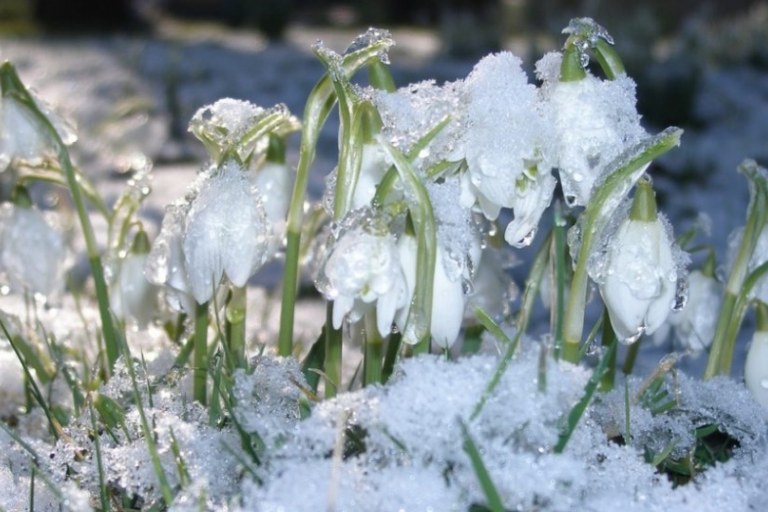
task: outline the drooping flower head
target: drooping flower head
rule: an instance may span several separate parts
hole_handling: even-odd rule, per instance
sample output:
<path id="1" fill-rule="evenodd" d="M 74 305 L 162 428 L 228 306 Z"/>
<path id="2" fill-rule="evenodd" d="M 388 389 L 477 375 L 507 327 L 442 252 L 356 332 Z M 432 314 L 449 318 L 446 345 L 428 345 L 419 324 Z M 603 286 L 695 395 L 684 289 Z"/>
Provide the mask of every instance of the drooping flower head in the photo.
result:
<path id="1" fill-rule="evenodd" d="M 339 227 L 336 234 L 331 236 L 331 242 L 327 248 L 315 280 L 317 286 L 327 299 L 333 301 L 333 328 L 340 328 L 345 317 L 352 323 L 359 321 L 365 313 L 375 307 L 378 331 L 383 337 L 389 334 L 397 310 L 405 306 L 407 299 L 406 283 L 397 248 L 397 241 L 380 219 L 369 217 L 364 211 L 351 212 L 346 225 Z"/>

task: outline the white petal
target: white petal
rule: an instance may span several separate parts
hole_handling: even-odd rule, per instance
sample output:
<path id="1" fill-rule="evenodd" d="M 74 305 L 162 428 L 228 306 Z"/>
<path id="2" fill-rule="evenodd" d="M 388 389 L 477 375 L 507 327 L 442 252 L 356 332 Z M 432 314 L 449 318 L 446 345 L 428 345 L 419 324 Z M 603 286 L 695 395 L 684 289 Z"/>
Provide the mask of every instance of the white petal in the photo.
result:
<path id="1" fill-rule="evenodd" d="M 444 348 L 448 348 L 456 341 L 462 324 L 465 302 L 465 297 L 460 279 L 453 280 L 448 277 L 441 263 L 442 250 L 438 248 L 438 257 L 435 272 L 433 287 L 433 299 L 431 319 L 431 333 L 435 342 Z"/>
<path id="2" fill-rule="evenodd" d="M 255 173 L 248 173 L 253 176 L 252 180 L 258 189 L 262 196 L 263 206 L 266 212 L 267 217 L 271 224 L 280 226 L 284 222 L 287 214 L 292 192 L 292 173 L 287 165 L 271 162 L 267 162 Z"/>
<path id="3" fill-rule="evenodd" d="M 356 209 L 369 206 L 376 192 L 377 187 L 389 167 L 384 152 L 379 144 L 367 143 L 362 146 L 362 153 L 359 178 L 355 188 L 352 204 L 352 209 Z"/>
<path id="4" fill-rule="evenodd" d="M 754 335 L 750 348 L 747 355 L 744 373 L 746 385 L 751 392 L 757 402 L 768 409 L 768 332 L 762 331 L 757 331 Z"/>
<path id="5" fill-rule="evenodd" d="M 406 286 L 404 305 L 398 312 L 395 319 L 396 324 L 401 331 L 404 330 L 407 321 L 411 303 L 415 289 L 416 277 L 416 272 L 417 242 L 414 236 L 403 235 L 398 242 L 398 253 L 400 262 L 405 280 Z"/>
<path id="6" fill-rule="evenodd" d="M 337 329 L 341 328 L 344 317 L 352 308 L 354 304 L 354 298 L 342 295 L 339 295 L 333 302 L 333 327 Z"/>
<path id="7" fill-rule="evenodd" d="M 677 273 L 676 265 L 673 258 L 672 251 L 672 243 L 669 239 L 661 222 L 657 220 L 655 224 L 657 226 L 658 238 L 657 271 L 659 275 L 659 280 L 661 284 L 661 290 L 658 296 L 652 300 L 649 306 L 645 321 L 646 329 L 646 334 L 651 334 L 657 330 L 666 320 L 670 314 L 675 298 L 676 291 Z"/>

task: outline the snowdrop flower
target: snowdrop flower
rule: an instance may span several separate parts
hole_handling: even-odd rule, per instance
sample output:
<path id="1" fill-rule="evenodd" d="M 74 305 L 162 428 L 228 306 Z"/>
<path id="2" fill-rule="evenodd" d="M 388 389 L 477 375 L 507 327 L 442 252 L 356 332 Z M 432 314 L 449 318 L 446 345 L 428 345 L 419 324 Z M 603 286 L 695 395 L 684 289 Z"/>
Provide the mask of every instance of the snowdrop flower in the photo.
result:
<path id="1" fill-rule="evenodd" d="M 283 243 L 286 218 L 289 208 L 293 185 L 292 171 L 285 163 L 266 161 L 254 172 L 248 173 L 252 183 L 257 189 L 261 196 L 262 204 L 269 226 L 270 235 L 269 246 L 266 257 L 272 257 Z"/>
<path id="2" fill-rule="evenodd" d="M 352 210 L 369 207 L 376 193 L 378 184 L 380 183 L 390 166 L 383 150 L 379 144 L 374 142 L 363 143 L 360 171 L 353 197 L 351 207 Z"/>
<path id="3" fill-rule="evenodd" d="M 620 225 L 611 241 L 604 279 L 600 286 L 600 292 L 609 314 L 611 322 L 618 339 L 630 343 L 636 341 L 643 333 L 652 334 L 662 325 L 668 316 L 675 299 L 678 269 L 673 254 L 672 242 L 665 225 L 657 215 L 655 201 L 650 183 L 643 180 L 638 185 L 630 214 Z"/>
<path id="4" fill-rule="evenodd" d="M 121 261 L 115 284 L 111 291 L 110 304 L 116 316 L 124 320 L 132 320 L 138 328 L 143 329 L 149 324 L 156 312 L 156 298 L 158 294 L 157 286 L 150 283 L 144 275 L 144 270 L 150 247 L 149 241 L 144 231 L 139 231 L 136 235 L 130 251 Z"/>
<path id="5" fill-rule="evenodd" d="M 587 204 L 604 167 L 624 150 L 641 139 L 646 134 L 640 123 L 640 116 L 636 110 L 635 83 L 625 73 L 614 80 L 602 80 L 587 72 L 585 79 L 564 82 L 560 81 L 561 53 L 548 53 L 536 65 L 537 76 L 542 80 L 541 98 L 554 133 L 549 149 L 554 165 L 559 169 L 560 179 L 566 201 L 570 206 Z"/>
<path id="6" fill-rule="evenodd" d="M 449 348 L 457 339 L 461 328 L 465 306 L 465 296 L 460 276 L 449 275 L 444 263 L 446 256 L 444 249 L 438 243 L 432 294 L 431 334 L 434 341 L 442 347 Z M 416 283 L 417 251 L 418 245 L 415 237 L 408 235 L 403 235 L 398 242 L 398 252 L 407 284 L 408 299 L 404 304 L 409 305 L 414 294 Z M 396 322 L 401 331 L 406 332 L 406 325 L 410 312 L 408 307 L 404 307 L 397 316 Z"/>
<path id="7" fill-rule="evenodd" d="M 529 213 L 543 198 L 537 197 L 523 197 L 521 179 L 538 165 L 542 176 L 548 175 L 548 166 L 542 161 L 540 149 L 544 143 L 543 135 L 547 132 L 545 120 L 541 113 L 535 86 L 529 83 L 519 58 L 507 51 L 482 58 L 465 81 L 467 103 L 466 110 L 465 156 L 468 172 L 462 188 L 461 205 L 466 208 L 472 207 L 476 199 L 485 216 L 493 221 L 503 207 L 516 209 L 516 217 L 529 217 L 528 225 L 533 218 Z M 535 222 L 523 235 L 527 235 L 538 222 L 537 216 Z M 550 186 L 550 181 L 538 188 L 542 191 Z M 552 189 L 555 183 L 551 180 Z"/>
<path id="8" fill-rule="evenodd" d="M 51 224 L 43 213 L 30 205 L 5 203 L 0 209 L 0 270 L 5 273 L 10 283 L 11 289 L 49 296 L 60 290 L 63 283 L 66 244 L 63 235 Z"/>
<path id="9" fill-rule="evenodd" d="M 230 160 L 218 168 L 212 169 L 203 181 L 186 215 L 182 245 L 185 265 L 192 293 L 198 303 L 203 304 L 211 298 L 224 275 L 237 287 L 243 287 L 249 278 L 267 260 L 269 229 L 260 191 L 251 183 L 247 173 L 240 165 Z"/>
<path id="10" fill-rule="evenodd" d="M 190 294 L 199 305 L 210 300 L 224 276 L 235 286 L 240 287 L 266 262 L 270 254 L 270 225 L 263 204 L 263 196 L 244 169 L 232 159 L 218 167 L 213 166 L 200 176 L 185 199 L 168 207 L 161 231 L 148 259 L 146 270 L 149 282 L 166 286 L 173 293 Z M 176 301 L 186 311 L 182 300 Z"/>
<path id="11" fill-rule="evenodd" d="M 45 152 L 52 148 L 53 142 L 51 136 L 29 108 L 12 96 L 3 96 L 0 102 L 0 171 L 5 170 L 15 158 L 23 159 L 31 163 L 38 163 Z M 64 143 L 68 145 L 73 143 L 77 138 L 74 129 L 67 121 L 55 114 L 49 106 L 33 96 L 35 105 L 49 120 Z"/>
<path id="12" fill-rule="evenodd" d="M 718 312 L 722 301 L 722 284 L 715 279 L 712 275 L 708 275 L 696 269 L 688 275 L 688 302 L 681 311 L 673 311 L 668 318 L 665 325 L 666 329 L 659 329 L 654 337 L 654 342 L 666 339 L 670 327 L 674 332 L 675 336 L 686 349 L 698 354 L 711 345 L 715 330 Z"/>
<path id="13" fill-rule="evenodd" d="M 551 202 L 556 183 L 555 179 L 549 172 L 541 173 L 534 168 L 528 171 L 519 177 L 516 183 L 515 195 L 513 199 L 513 206 L 514 218 L 507 226 L 504 237 L 507 242 L 514 247 L 525 247 L 530 245 L 542 215 Z"/>
<path id="14" fill-rule="evenodd" d="M 757 326 L 747 355 L 744 373 L 745 377 L 745 382 L 748 388 L 752 393 L 757 402 L 768 409 L 768 304 L 758 301 L 756 309 L 757 317 Z"/>
<path id="15" fill-rule="evenodd" d="M 359 321 L 365 313 L 375 306 L 377 317 L 377 328 L 382 337 L 390 333 L 396 311 L 404 306 L 407 300 L 407 288 L 394 237 L 383 229 L 373 228 L 360 225 L 344 231 L 330 248 L 330 252 L 321 267 L 316 280 L 317 287 L 327 299 L 333 301 L 333 325 L 336 329 L 340 328 L 345 317 L 352 323 Z"/>
<path id="16" fill-rule="evenodd" d="M 146 260 L 144 271 L 146 279 L 153 284 L 163 287 L 166 302 L 175 311 L 193 315 L 195 311 L 195 300 L 192 294 L 184 260 L 183 249 L 184 222 L 190 206 L 185 200 L 179 200 L 167 206 L 165 212 L 160 232 L 156 239 Z"/>

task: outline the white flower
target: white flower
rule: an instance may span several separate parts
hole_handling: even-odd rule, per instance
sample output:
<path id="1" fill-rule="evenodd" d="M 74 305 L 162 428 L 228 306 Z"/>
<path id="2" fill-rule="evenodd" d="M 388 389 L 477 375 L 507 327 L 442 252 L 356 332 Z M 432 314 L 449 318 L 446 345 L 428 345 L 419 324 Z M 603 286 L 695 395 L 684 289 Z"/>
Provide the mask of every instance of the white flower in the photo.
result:
<path id="1" fill-rule="evenodd" d="M 353 210 L 370 206 L 371 202 L 376 194 L 377 188 L 390 166 L 386 159 L 384 151 L 378 143 L 365 143 L 362 147 L 362 153 L 359 177 L 355 189 L 352 201 L 351 209 Z"/>
<path id="2" fill-rule="evenodd" d="M 189 209 L 189 204 L 185 201 L 181 200 L 167 206 L 159 235 L 154 242 L 145 264 L 145 276 L 150 283 L 164 287 L 166 301 L 173 310 L 193 315 L 195 311 L 195 302 L 187 275 L 182 246 L 184 223 L 185 218 Z"/>
<path id="3" fill-rule="evenodd" d="M 438 243 L 432 294 L 431 327 L 431 336 L 436 343 L 445 348 L 450 347 L 457 339 L 461 328 L 465 304 L 465 297 L 460 275 L 449 276 L 444 264 L 445 252 Z M 417 242 L 415 238 L 404 234 L 398 242 L 398 250 L 408 289 L 408 298 L 406 305 L 410 304 L 415 290 L 416 281 L 417 253 Z M 396 319 L 397 324 L 401 331 L 407 332 L 407 323 L 411 309 L 407 306 L 401 310 Z"/>
<path id="4" fill-rule="evenodd" d="M 234 286 L 242 287 L 255 272 L 264 264 L 271 253 L 271 229 L 263 203 L 263 196 L 244 169 L 238 164 L 230 160 L 218 167 L 212 167 L 192 186 L 187 198 L 168 207 L 161 230 L 147 264 L 147 277 L 152 282 L 184 294 L 190 293 L 199 305 L 210 300 L 225 275 Z M 183 298 L 176 303 L 188 311 Z M 275 210 L 283 207 L 272 205 Z"/>
<path id="5" fill-rule="evenodd" d="M 465 82 L 467 101 L 465 155 L 468 169 L 469 187 L 465 183 L 462 206 L 467 207 L 473 206 L 475 196 L 483 212 L 490 219 L 495 219 L 502 207 L 513 208 L 520 202 L 518 180 L 532 167 L 539 163 L 542 134 L 547 131 L 538 104 L 536 87 L 529 83 L 519 59 L 508 51 L 484 57 L 475 67 Z"/>
<path id="6" fill-rule="evenodd" d="M 111 291 L 110 298 L 110 305 L 117 318 L 134 321 L 138 328 L 143 329 L 148 325 L 157 312 L 155 299 L 158 294 L 158 288 L 147 280 L 144 274 L 144 270 L 148 254 L 132 253 L 127 255 L 121 262 L 116 281 Z"/>
<path id="7" fill-rule="evenodd" d="M 289 208 L 293 185 L 292 172 L 286 164 L 266 161 L 257 171 L 248 174 L 261 195 L 262 203 L 270 229 L 270 239 L 268 257 L 272 257 L 283 243 L 286 218 Z"/>
<path id="8" fill-rule="evenodd" d="M 0 101 L 0 171 L 5 170 L 14 158 L 24 159 L 32 163 L 38 163 L 45 152 L 51 149 L 53 145 L 53 141 L 46 129 L 34 115 L 32 111 L 13 97 L 5 96 Z M 54 113 L 48 105 L 36 98 L 33 98 L 37 107 L 49 120 L 65 144 L 72 144 L 77 138 L 71 125 Z"/>
<path id="9" fill-rule="evenodd" d="M 699 269 L 690 273 L 688 277 L 688 302 L 681 311 L 673 311 L 668 318 L 666 325 L 672 328 L 676 337 L 685 348 L 695 353 L 702 351 L 712 344 L 718 313 L 722 300 L 722 285 L 713 277 L 705 275 Z M 655 341 L 665 339 L 669 329 L 659 329 L 654 337 Z"/>
<path id="10" fill-rule="evenodd" d="M 387 233 L 381 235 L 368 232 L 366 228 L 358 226 L 343 233 L 330 249 L 330 253 L 321 268 L 316 282 L 318 287 L 328 300 L 333 300 L 333 325 L 336 329 L 340 328 L 344 318 L 348 316 L 350 322 L 356 322 L 375 305 L 377 317 L 377 327 L 380 334 L 386 337 L 390 332 L 396 311 L 406 304 L 407 292 L 405 277 L 401 267 L 395 239 L 391 234 Z"/>
<path id="11" fill-rule="evenodd" d="M 46 295 L 50 295 L 60 290 L 64 282 L 65 244 L 62 234 L 50 224 L 43 213 L 35 208 L 18 206 L 6 202 L 0 212 L 0 270 L 7 275 L 12 289 Z"/>
<path id="12" fill-rule="evenodd" d="M 677 268 L 673 257 L 672 243 L 660 218 L 650 221 L 634 220 L 626 218 L 611 241 L 604 281 L 600 286 L 600 292 L 608 310 L 612 326 L 619 340 L 630 342 L 635 341 L 642 333 L 651 334 L 663 324 L 670 312 L 676 294 Z"/>
<path id="13" fill-rule="evenodd" d="M 251 183 L 246 171 L 233 161 L 228 161 L 209 175 L 203 182 L 186 216 L 182 246 L 187 274 L 192 293 L 198 303 L 203 304 L 211 298 L 224 274 L 235 286 L 242 287 L 256 270 L 265 262 L 268 249 L 268 226 L 260 192 Z"/>
<path id="14" fill-rule="evenodd" d="M 587 204 L 591 196 L 593 187 L 607 164 L 627 148 L 641 139 L 646 134 L 640 123 L 640 116 L 636 110 L 635 84 L 627 75 L 622 75 L 613 80 L 601 80 L 587 72 L 587 76 L 583 80 L 560 82 L 561 53 L 549 53 L 537 63 L 537 74 L 544 82 L 541 89 L 542 100 L 546 106 L 555 133 L 548 151 L 552 152 L 553 164 L 558 167 L 564 195 L 569 206 Z"/>
<path id="15" fill-rule="evenodd" d="M 505 240 L 511 245 L 518 248 L 527 246 L 531 243 L 540 220 L 543 213 L 550 204 L 556 184 L 554 177 L 548 172 L 532 174 L 523 174 L 518 180 L 513 206 L 514 218 L 507 226 L 505 233 Z"/>
<path id="16" fill-rule="evenodd" d="M 750 348 L 747 355 L 745 368 L 744 372 L 746 385 L 751 392 L 756 401 L 766 408 L 768 408 L 768 331 L 757 330 L 754 334 Z"/>

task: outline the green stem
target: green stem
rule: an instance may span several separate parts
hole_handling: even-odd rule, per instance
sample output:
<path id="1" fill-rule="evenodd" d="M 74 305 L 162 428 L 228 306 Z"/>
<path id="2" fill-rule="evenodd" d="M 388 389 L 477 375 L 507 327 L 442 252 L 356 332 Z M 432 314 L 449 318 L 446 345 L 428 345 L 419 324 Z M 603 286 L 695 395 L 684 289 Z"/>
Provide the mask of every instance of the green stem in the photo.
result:
<path id="1" fill-rule="evenodd" d="M 230 299 L 226 306 L 226 321 L 228 337 L 228 353 L 231 358 L 230 364 L 231 368 L 243 368 L 246 360 L 245 355 L 246 321 L 247 297 L 247 292 L 246 287 L 240 287 L 232 286 Z"/>
<path id="2" fill-rule="evenodd" d="M 298 264 L 300 248 L 301 231 L 304 214 L 304 200 L 308 183 L 310 167 L 315 155 L 317 141 L 321 130 L 336 100 L 333 85 L 329 77 L 326 73 L 317 83 L 310 94 L 304 111 L 303 128 L 296 178 L 287 219 L 287 243 L 281 306 L 280 329 L 278 343 L 278 353 L 282 356 L 291 356 L 293 341 L 294 314 L 298 279 Z M 378 40 L 366 47 L 344 56 L 341 67 L 346 76 L 350 77 L 361 67 L 379 59 L 379 55 L 387 50 L 394 42 L 388 39 Z"/>
<path id="3" fill-rule="evenodd" d="M 581 244 L 565 312 L 565 318 L 562 357 L 567 361 L 575 363 L 578 361 L 579 345 L 582 335 L 588 283 L 587 264 L 594 240 L 615 208 L 640 177 L 646 165 L 678 144 L 683 131 L 678 128 L 668 128 L 655 136 L 650 137 L 633 146 L 616 158 L 610 165 L 615 169 L 595 191 L 591 200 L 583 213 Z"/>
<path id="4" fill-rule="evenodd" d="M 622 369 L 622 372 L 626 375 L 630 375 L 633 371 L 636 360 L 639 350 L 639 348 L 643 338 L 642 337 L 630 345 L 627 351 Z"/>
<path id="5" fill-rule="evenodd" d="M 617 350 L 612 350 L 604 373 L 603 374 L 600 383 L 600 391 L 606 392 L 611 391 L 614 387 L 616 370 Z M 611 321 L 603 322 L 602 345 L 607 348 L 617 344 L 617 338 L 610 322 Z"/>
<path id="6" fill-rule="evenodd" d="M 550 255 L 550 259 L 554 264 L 554 273 L 555 301 L 552 310 L 554 316 L 553 323 L 553 331 L 555 343 L 555 357 L 559 358 L 560 352 L 563 342 L 563 321 L 565 305 L 565 289 L 567 276 L 566 265 L 566 228 L 567 224 L 565 219 L 561 202 L 557 201 L 554 208 L 555 216 L 553 231 L 552 247 L 554 254 Z"/>
<path id="7" fill-rule="evenodd" d="M 208 302 L 196 305 L 195 317 L 193 375 L 193 398 L 205 406 L 207 402 L 208 345 L 207 347 L 208 335 Z"/>
<path id="8" fill-rule="evenodd" d="M 735 260 L 727 281 L 723 302 L 719 313 L 712 345 L 704 377 L 706 379 L 729 372 L 735 344 L 735 340 L 742 318 L 738 307 L 739 297 L 745 293 L 745 286 L 749 264 L 760 236 L 768 220 L 768 181 L 765 170 L 761 168 L 752 160 L 746 160 L 739 166 L 739 170 L 748 180 L 751 195 L 746 222 Z"/>
<path id="9" fill-rule="evenodd" d="M 364 362 L 363 381 L 364 385 L 368 385 L 382 382 L 382 372 L 383 340 L 378 331 L 376 319 L 376 313 L 375 310 L 368 313 L 364 316 L 365 326 L 365 345 Z"/>
<path id="10" fill-rule="evenodd" d="M 330 398 L 335 397 L 341 385 L 342 357 L 342 346 L 343 346 L 341 329 L 333 329 L 332 311 L 333 305 L 330 301 L 327 305 L 325 337 L 325 352 L 324 371 L 326 379 L 325 382 L 325 397 Z"/>
<path id="11" fill-rule="evenodd" d="M 614 80 L 620 75 L 625 74 L 625 69 L 622 61 L 614 46 L 602 38 L 598 38 L 597 42 L 594 49 L 594 55 L 604 73 L 609 80 Z"/>

